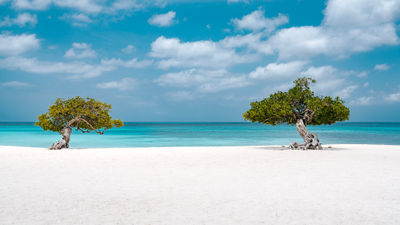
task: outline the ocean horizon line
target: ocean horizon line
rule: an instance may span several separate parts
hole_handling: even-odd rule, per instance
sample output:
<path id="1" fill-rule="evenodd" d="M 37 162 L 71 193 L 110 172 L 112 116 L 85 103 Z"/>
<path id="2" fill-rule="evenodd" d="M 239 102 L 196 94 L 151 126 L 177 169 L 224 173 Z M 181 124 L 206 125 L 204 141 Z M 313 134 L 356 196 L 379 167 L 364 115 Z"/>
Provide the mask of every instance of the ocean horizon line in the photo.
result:
<path id="1" fill-rule="evenodd" d="M 265 124 L 258 123 L 254 123 L 246 121 L 122 121 L 126 124 L 202 124 L 200 123 L 207 124 L 230 124 L 228 123 L 235 124 L 256 124 L 263 125 Z M 334 123 L 335 124 L 341 124 L 362 123 L 386 123 L 384 124 L 391 123 L 400 123 L 400 121 L 342 121 Z M 37 121 L 0 121 L 0 124 L 10 124 L 15 123 L 24 124 L 33 124 Z M 329 126 L 334 125 L 332 124 L 324 124 L 320 125 L 309 125 L 312 126 Z M 287 124 L 278 124 L 275 126 L 284 125 L 289 125 Z M 273 125 L 268 125 L 271 126 Z"/>
<path id="2" fill-rule="evenodd" d="M 246 121 L 122 121 L 125 123 L 142 123 L 140 124 L 147 123 L 183 123 L 181 124 L 188 123 L 186 124 L 194 123 L 192 124 L 199 123 L 216 123 L 214 124 L 223 123 L 233 123 L 252 124 L 262 124 L 260 123 L 254 123 Z M 338 121 L 340 122 L 335 122 L 335 124 L 342 123 L 400 123 L 400 121 Z M 0 124 L 7 123 L 34 123 L 37 121 L 0 121 Z M 329 124 L 331 125 L 309 125 L 312 126 L 329 126 L 334 124 Z"/>
<path id="3" fill-rule="evenodd" d="M 209 146 L 264 145 L 279 145 L 302 141 L 301 137 L 298 133 L 294 125 L 285 125 L 269 126 L 262 124 L 246 122 L 125 122 L 125 126 L 115 129 L 110 129 L 103 135 L 98 135 L 94 133 L 88 134 L 83 134 L 74 130 L 72 137 L 71 147 L 140 147 L 149 146 L 153 147 L 168 146 Z M 340 122 L 330 125 L 310 126 L 310 130 L 318 135 L 322 143 L 355 144 L 393 144 L 400 145 L 400 122 L 352 122 Z M 0 145 L 28 146 L 47 147 L 49 143 L 57 141 L 60 137 L 59 132 L 44 131 L 38 126 L 34 126 L 34 122 L 0 122 Z"/>

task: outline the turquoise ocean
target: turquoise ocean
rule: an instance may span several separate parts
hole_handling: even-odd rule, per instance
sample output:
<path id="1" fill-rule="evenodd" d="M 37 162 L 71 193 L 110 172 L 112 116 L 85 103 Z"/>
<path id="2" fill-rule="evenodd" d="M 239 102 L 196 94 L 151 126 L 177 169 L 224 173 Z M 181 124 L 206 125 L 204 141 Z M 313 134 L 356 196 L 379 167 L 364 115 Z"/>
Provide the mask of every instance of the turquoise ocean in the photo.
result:
<path id="1" fill-rule="evenodd" d="M 99 135 L 94 133 L 88 134 L 84 134 L 74 131 L 71 137 L 70 148 L 123 147 L 147 147 L 170 146 L 235 146 L 258 145 L 287 145 L 294 141 L 303 142 L 296 130 L 295 126 L 282 125 L 276 126 L 270 126 L 242 122 L 196 123 L 141 123 L 127 122 L 124 127 L 115 129 L 108 130 L 104 135 Z M 324 144 L 381 144 L 400 145 L 400 123 L 347 122 L 326 126 L 307 126 L 310 131 L 319 135 L 320 141 Z M 54 142 L 61 138 L 60 134 L 53 132 L 45 132 L 39 127 L 34 126 L 33 123 L 17 122 L 0 122 L 0 145 L 13 146 L 48 147 Z"/>

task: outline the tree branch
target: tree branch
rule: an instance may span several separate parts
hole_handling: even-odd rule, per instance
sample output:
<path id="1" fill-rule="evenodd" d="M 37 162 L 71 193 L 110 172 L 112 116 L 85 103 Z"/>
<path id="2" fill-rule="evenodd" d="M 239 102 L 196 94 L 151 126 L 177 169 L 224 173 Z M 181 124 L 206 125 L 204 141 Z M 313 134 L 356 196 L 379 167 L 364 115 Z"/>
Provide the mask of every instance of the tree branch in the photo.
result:
<path id="1" fill-rule="evenodd" d="M 88 121 L 84 119 L 79 117 L 79 120 L 84 122 L 93 130 L 97 133 L 101 135 L 105 134 L 103 133 L 108 129 L 106 128 L 102 131 L 100 131 L 94 128 Z"/>
<path id="2" fill-rule="evenodd" d="M 66 127 L 71 127 L 74 123 L 79 121 L 80 120 L 80 116 L 76 117 L 70 121 L 68 123 Z"/>
<path id="3" fill-rule="evenodd" d="M 306 110 L 304 112 L 303 119 L 306 123 L 310 123 L 312 120 L 313 116 L 315 113 L 315 112 L 308 108 L 306 108 Z"/>
<path id="4" fill-rule="evenodd" d="M 90 133 L 90 130 L 84 130 L 79 127 L 77 127 L 75 128 L 83 133 Z"/>
<path id="5" fill-rule="evenodd" d="M 66 127 L 71 127 L 73 124 L 78 123 L 82 121 L 87 124 L 90 128 L 90 129 L 94 131 L 98 134 L 103 135 L 107 128 L 106 128 L 102 131 L 95 129 L 92 124 L 91 124 L 86 120 L 81 117 L 82 116 L 78 116 L 76 117 L 70 121 L 69 122 Z M 89 130 L 84 130 L 78 126 L 77 125 L 76 129 L 79 130 L 84 133 L 88 133 L 91 131 Z"/>

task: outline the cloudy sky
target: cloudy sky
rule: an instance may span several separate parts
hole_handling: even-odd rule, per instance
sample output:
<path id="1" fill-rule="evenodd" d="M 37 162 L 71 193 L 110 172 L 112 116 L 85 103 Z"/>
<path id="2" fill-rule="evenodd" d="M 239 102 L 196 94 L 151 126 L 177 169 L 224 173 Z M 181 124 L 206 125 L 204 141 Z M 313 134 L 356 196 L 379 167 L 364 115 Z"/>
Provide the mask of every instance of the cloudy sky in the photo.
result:
<path id="1" fill-rule="evenodd" d="M 249 102 L 261 99 L 278 90 L 287 90 L 297 76 L 311 76 L 318 82 L 313 88 L 317 94 L 339 96 L 344 99 L 351 110 L 351 121 L 400 121 L 400 0 L 267 0 L 219 0 L 214 1 L 164 0 L 152 1 L 128 0 L 0 0 L 0 121 L 32 121 L 58 98 L 65 98 L 77 96 L 91 97 L 113 104 L 113 115 L 127 121 L 243 121 L 241 114 L 249 108 Z"/>

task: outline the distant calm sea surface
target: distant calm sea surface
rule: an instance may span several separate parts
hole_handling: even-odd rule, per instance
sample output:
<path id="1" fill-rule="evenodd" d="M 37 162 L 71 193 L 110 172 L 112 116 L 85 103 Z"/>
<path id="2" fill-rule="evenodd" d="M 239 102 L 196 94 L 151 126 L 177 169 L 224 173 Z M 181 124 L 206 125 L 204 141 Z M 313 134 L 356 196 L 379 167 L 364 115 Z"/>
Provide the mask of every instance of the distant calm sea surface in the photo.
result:
<path id="1" fill-rule="evenodd" d="M 131 123 L 127 122 L 124 127 L 115 129 L 108 130 L 104 135 L 93 134 L 83 134 L 74 131 L 71 137 L 70 147 L 74 148 L 115 147 L 146 147 L 169 146 L 234 146 L 257 145 L 287 145 L 293 141 L 302 142 L 301 138 L 297 132 L 295 126 L 269 126 L 257 124 L 245 123 Z M 381 144 L 400 145 L 400 123 L 365 123 L 345 122 L 327 126 L 308 126 L 310 131 L 318 134 L 320 141 L 324 144 Z M 17 146 L 48 147 L 54 142 L 61 138 L 60 134 L 53 132 L 45 132 L 39 127 L 34 126 L 33 123 L 24 123 L 0 122 L 0 145 Z"/>

